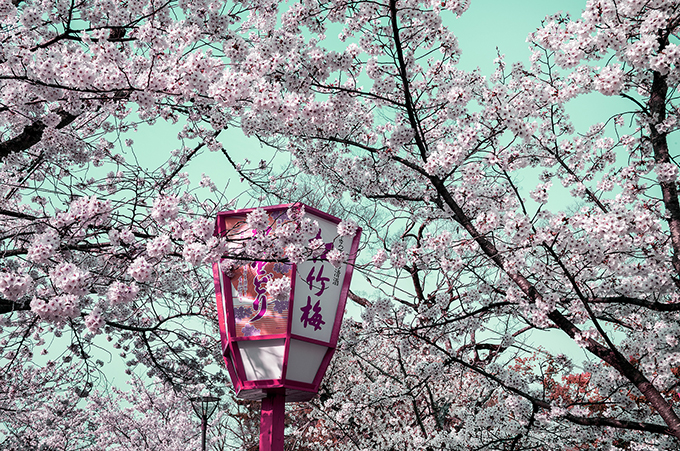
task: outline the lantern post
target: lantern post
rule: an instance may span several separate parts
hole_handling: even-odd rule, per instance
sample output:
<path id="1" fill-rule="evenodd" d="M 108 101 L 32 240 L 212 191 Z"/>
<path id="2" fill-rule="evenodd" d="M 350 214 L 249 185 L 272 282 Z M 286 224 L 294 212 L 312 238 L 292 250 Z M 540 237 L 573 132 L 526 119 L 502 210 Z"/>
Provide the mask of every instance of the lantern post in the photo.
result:
<path id="1" fill-rule="evenodd" d="M 361 231 L 358 227 L 354 235 L 338 234 L 340 219 L 313 208 L 297 203 L 263 208 L 269 225 L 264 234 L 248 226 L 247 219 L 253 208 L 218 213 L 215 234 L 235 242 L 275 235 L 278 227 L 294 231 L 303 239 L 316 243 L 319 253 L 302 262 L 292 263 L 277 261 L 220 261 L 213 264 L 222 351 L 238 399 L 261 400 L 260 451 L 283 451 L 285 403 L 307 401 L 315 397 L 336 347 Z M 334 249 L 347 255 L 347 260 L 334 266 L 325 256 Z M 268 290 L 272 285 L 289 284 L 289 295 L 275 297 Z M 314 236 L 304 235 L 312 229 Z M 305 229 L 311 223 L 313 227 Z"/>

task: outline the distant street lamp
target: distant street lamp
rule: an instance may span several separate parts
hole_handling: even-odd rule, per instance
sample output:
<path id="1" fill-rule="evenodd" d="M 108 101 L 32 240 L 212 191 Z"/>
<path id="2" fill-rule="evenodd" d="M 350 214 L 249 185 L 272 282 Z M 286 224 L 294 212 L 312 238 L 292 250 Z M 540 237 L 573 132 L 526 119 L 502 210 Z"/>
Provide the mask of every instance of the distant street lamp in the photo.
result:
<path id="1" fill-rule="evenodd" d="M 324 251 L 322 255 L 299 264 L 265 261 L 243 262 L 243 266 L 226 268 L 223 261 L 213 265 L 223 355 L 238 399 L 261 400 L 260 451 L 283 451 L 285 402 L 308 401 L 314 397 L 336 348 L 361 230 L 357 229 L 353 236 L 339 236 L 337 232 L 338 218 L 301 204 L 290 204 L 263 208 L 269 216 L 270 229 L 292 225 L 287 213 L 305 207 L 305 217 L 317 221 L 321 229 L 314 239 L 322 239 Z M 219 213 L 217 218 L 216 235 L 244 240 L 254 236 L 254 231 L 247 228 L 246 219 L 253 208 Z M 274 299 L 264 287 L 268 282 L 288 277 L 291 294 L 287 300 Z M 348 261 L 336 268 L 323 257 L 332 249 L 348 253 Z"/>
<path id="2" fill-rule="evenodd" d="M 190 399 L 194 411 L 201 420 L 202 444 L 202 451 L 206 451 L 206 440 L 207 422 L 210 416 L 212 416 L 218 405 L 220 398 L 212 396 L 202 396 L 200 397 L 194 397 Z"/>

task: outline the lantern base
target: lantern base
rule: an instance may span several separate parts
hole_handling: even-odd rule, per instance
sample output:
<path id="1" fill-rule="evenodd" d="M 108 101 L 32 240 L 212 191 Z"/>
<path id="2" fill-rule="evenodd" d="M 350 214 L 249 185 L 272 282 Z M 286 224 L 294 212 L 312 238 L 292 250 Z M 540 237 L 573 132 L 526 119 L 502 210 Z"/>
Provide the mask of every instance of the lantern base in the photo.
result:
<path id="1" fill-rule="evenodd" d="M 316 393 L 306 391 L 286 388 L 285 391 L 285 402 L 303 402 L 308 401 L 316 397 Z M 236 394 L 236 398 L 241 399 L 255 401 L 267 398 L 268 394 L 268 390 L 264 389 L 243 389 Z"/>

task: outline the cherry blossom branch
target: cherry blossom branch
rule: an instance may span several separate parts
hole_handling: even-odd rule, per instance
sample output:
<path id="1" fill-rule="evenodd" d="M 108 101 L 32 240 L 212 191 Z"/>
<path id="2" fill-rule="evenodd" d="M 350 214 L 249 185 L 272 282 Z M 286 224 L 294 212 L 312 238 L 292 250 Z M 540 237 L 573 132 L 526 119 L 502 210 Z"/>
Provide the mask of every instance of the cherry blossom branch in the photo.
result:
<path id="1" fill-rule="evenodd" d="M 673 312 L 680 311 L 680 304 L 667 304 L 656 302 L 658 301 L 651 302 L 640 299 L 624 296 L 612 296 L 610 297 L 601 297 L 591 298 L 587 301 L 590 303 L 605 304 L 624 304 L 640 306 L 651 310 L 663 312 Z"/>
<path id="2" fill-rule="evenodd" d="M 204 140 L 196 146 L 194 148 L 189 154 L 185 156 L 172 173 L 168 174 L 158 187 L 158 190 L 161 194 L 166 187 L 174 178 L 191 160 L 202 148 L 206 146 L 205 140 Z M 211 134 L 211 139 L 214 139 L 218 137 L 222 130 L 219 130 Z"/>
<path id="3" fill-rule="evenodd" d="M 657 165 L 664 164 L 672 164 L 667 139 L 667 133 L 658 131 L 656 127 L 666 119 L 666 98 L 668 90 L 667 77 L 654 70 L 650 96 L 648 102 L 650 121 L 650 136 L 654 154 L 654 158 Z M 676 275 L 680 275 L 680 204 L 675 180 L 660 180 L 659 183 L 662 191 L 663 199 L 668 215 L 667 220 L 669 227 L 673 252 L 672 262 Z M 660 52 L 668 43 L 667 38 L 661 45 Z"/>
<path id="4" fill-rule="evenodd" d="M 151 327 L 142 327 L 123 324 L 116 322 L 108 320 L 105 321 L 106 325 L 117 328 L 122 330 L 126 330 L 130 331 L 147 333 L 148 332 L 155 332 L 159 330 L 164 323 L 178 318 L 188 317 L 192 316 L 203 317 L 204 315 L 196 313 L 181 313 L 174 315 L 170 316 L 159 321 L 155 326 Z M 175 331 L 166 330 L 169 332 L 173 332 Z"/>
<path id="5" fill-rule="evenodd" d="M 592 353 L 615 368 L 623 376 L 633 383 L 659 413 L 668 425 L 674 436 L 680 439 L 680 419 L 671 406 L 651 382 L 621 354 L 598 343 L 589 337 L 585 342 L 585 348 Z M 520 273 L 516 271 L 506 271 L 503 259 L 494 245 L 475 228 L 470 220 L 438 178 L 431 175 L 430 180 L 452 211 L 457 222 L 463 226 L 477 243 L 485 254 L 502 270 L 509 276 L 533 303 L 541 296 L 533 284 Z M 555 309 L 548 313 L 548 317 L 573 340 L 582 336 L 581 331 L 561 313 Z"/>
<path id="6" fill-rule="evenodd" d="M 399 26 L 397 20 L 397 11 L 396 4 L 397 0 L 390 0 L 389 5 L 392 30 L 395 47 L 397 53 L 399 74 L 402 82 L 402 88 L 408 116 L 411 127 L 414 132 L 416 144 L 420 150 L 420 154 L 423 161 L 426 161 L 427 155 L 427 147 L 423 139 L 423 132 L 421 128 L 416 114 L 414 110 L 414 105 L 412 96 L 410 90 L 410 83 L 407 74 L 407 67 L 404 58 L 402 46 L 399 35 Z"/>
<path id="7" fill-rule="evenodd" d="M 35 216 L 24 213 L 2 209 L 0 207 L 0 215 L 12 217 L 20 219 L 36 220 L 39 219 Z M 40 218 L 40 219 L 44 219 L 45 218 Z"/>
<path id="8" fill-rule="evenodd" d="M 620 353 L 600 324 L 588 303 L 588 297 L 583 294 L 575 278 L 556 253 L 552 247 L 547 245 L 547 243 L 543 243 L 543 246 L 553 258 L 558 265 L 569 282 L 572 288 L 586 310 L 598 332 L 608 346 L 610 350 L 619 355 Z"/>
<path id="9" fill-rule="evenodd" d="M 559 154 L 559 146 L 556 138 L 555 138 L 552 146 L 543 143 L 539 136 L 534 135 L 534 139 L 541 144 L 545 151 L 551 154 L 563 169 L 576 180 L 580 183 L 583 183 L 582 179 L 573 170 Z M 585 187 L 585 191 L 589 198 L 605 213 L 609 211 L 609 210 L 588 187 Z M 556 132 L 555 115 L 555 106 L 550 106 L 550 117 L 553 136 L 557 136 Z"/>
<path id="10" fill-rule="evenodd" d="M 332 91 L 343 92 L 357 96 L 371 98 L 378 100 L 384 101 L 399 107 L 406 107 L 406 104 L 397 101 L 383 96 L 378 95 L 374 93 L 362 91 L 356 89 L 352 89 L 341 86 L 326 85 L 316 82 L 311 84 L 311 86 L 326 90 Z M 323 90 L 318 92 L 323 93 Z"/>
<path id="11" fill-rule="evenodd" d="M 372 304 L 366 298 L 359 296 L 352 291 L 348 291 L 348 296 L 352 301 L 365 308 L 370 306 Z"/>
<path id="12" fill-rule="evenodd" d="M 8 300 L 0 297 L 0 314 L 4 314 L 11 313 L 17 311 L 28 311 L 31 309 L 29 302 L 23 302 Z"/>
<path id="13" fill-rule="evenodd" d="M 0 143 L 0 162 L 4 160 L 10 154 L 26 150 L 30 148 L 41 141 L 44 132 L 47 127 L 42 121 L 38 121 L 26 126 L 20 134 L 4 142 Z M 58 112 L 61 118 L 60 122 L 56 125 L 55 129 L 61 129 L 72 123 L 78 117 L 74 115 L 63 111 Z"/>
<path id="14" fill-rule="evenodd" d="M 469 318 L 478 316 L 478 315 L 493 311 L 500 308 L 514 304 L 512 302 L 504 301 L 498 301 L 468 312 L 457 316 L 455 318 L 451 318 L 422 325 L 415 326 L 414 330 L 428 329 L 451 324 L 456 323 Z"/>
<path id="15" fill-rule="evenodd" d="M 572 423 L 588 426 L 600 426 L 642 431 L 673 436 L 677 437 L 673 430 L 667 426 L 649 423 L 625 420 L 603 417 L 581 417 L 567 413 L 563 417 Z M 493 381 L 506 390 L 530 401 L 533 405 L 546 410 L 552 410 L 553 406 L 549 403 L 539 399 L 515 387 L 508 385 L 498 377 L 475 365 L 470 364 L 464 360 L 453 355 L 447 350 L 431 340 L 424 336 L 418 335 L 418 338 L 426 342 L 436 348 L 447 356 L 447 361 L 458 364 L 483 376 L 488 379 Z"/>

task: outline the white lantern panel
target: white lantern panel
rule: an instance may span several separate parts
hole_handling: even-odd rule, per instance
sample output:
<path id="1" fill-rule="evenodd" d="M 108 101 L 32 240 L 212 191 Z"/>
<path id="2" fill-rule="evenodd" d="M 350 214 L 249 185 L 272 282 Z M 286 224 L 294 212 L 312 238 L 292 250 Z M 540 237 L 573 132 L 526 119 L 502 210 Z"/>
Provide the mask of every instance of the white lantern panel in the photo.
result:
<path id="1" fill-rule="evenodd" d="M 286 375 L 286 379 L 306 383 L 313 383 L 319 368 L 328 349 L 327 347 L 299 340 L 291 339 L 288 360 Z"/>
<path id="2" fill-rule="evenodd" d="M 281 379 L 282 375 L 283 361 L 285 348 L 284 339 L 276 339 L 274 340 L 264 340 L 242 341 L 238 342 L 238 346 L 243 363 L 246 379 L 250 381 L 255 380 L 266 380 Z"/>
<path id="3" fill-rule="evenodd" d="M 305 337 L 324 342 L 329 342 L 334 325 L 342 287 L 346 270 L 346 263 L 336 268 L 327 261 L 325 259 L 310 260 L 298 265 L 295 284 L 294 305 L 291 315 L 292 320 L 291 330 L 292 334 Z M 352 243 L 352 237 L 337 236 L 337 224 L 316 217 L 321 229 L 321 239 L 326 243 L 327 249 L 331 249 L 331 245 L 342 252 L 348 253 Z"/>

